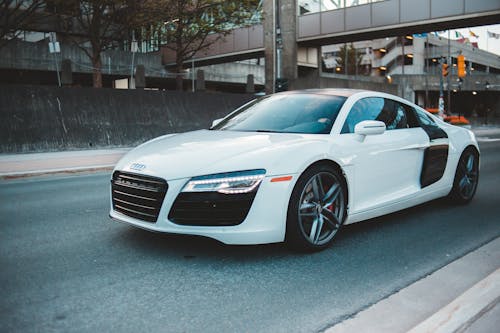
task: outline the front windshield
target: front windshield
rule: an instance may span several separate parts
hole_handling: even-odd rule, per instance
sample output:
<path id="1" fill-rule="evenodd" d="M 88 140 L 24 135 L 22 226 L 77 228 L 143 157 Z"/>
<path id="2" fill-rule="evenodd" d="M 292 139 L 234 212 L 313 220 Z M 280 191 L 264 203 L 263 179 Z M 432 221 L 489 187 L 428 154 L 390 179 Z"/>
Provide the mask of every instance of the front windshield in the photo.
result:
<path id="1" fill-rule="evenodd" d="M 340 109 L 345 101 L 347 97 L 316 94 L 296 93 L 298 94 L 279 94 L 267 96 L 257 99 L 245 105 L 223 120 L 218 124 L 210 129 L 215 130 L 253 131 L 260 132 L 298 133 L 317 134 L 329 134 Z"/>

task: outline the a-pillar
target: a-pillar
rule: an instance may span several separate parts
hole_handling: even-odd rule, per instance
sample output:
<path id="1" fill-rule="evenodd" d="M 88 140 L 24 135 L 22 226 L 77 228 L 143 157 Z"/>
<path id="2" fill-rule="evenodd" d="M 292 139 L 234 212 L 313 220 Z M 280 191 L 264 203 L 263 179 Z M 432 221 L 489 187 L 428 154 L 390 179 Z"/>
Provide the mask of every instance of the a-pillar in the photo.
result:
<path id="1" fill-rule="evenodd" d="M 276 78 L 287 80 L 289 82 L 297 79 L 297 50 L 296 33 L 297 11 L 297 0 L 265 0 L 263 6 L 263 18 L 265 57 L 265 83 L 266 93 L 271 93 L 275 91 L 275 86 Z M 279 47 L 280 51 L 276 52 Z"/>

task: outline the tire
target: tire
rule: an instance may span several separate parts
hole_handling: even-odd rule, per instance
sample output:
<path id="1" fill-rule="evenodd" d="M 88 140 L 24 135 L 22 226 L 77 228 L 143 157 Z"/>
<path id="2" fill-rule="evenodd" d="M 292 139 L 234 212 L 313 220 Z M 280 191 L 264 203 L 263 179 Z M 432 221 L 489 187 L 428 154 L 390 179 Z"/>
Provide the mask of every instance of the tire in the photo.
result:
<path id="1" fill-rule="evenodd" d="M 473 147 L 467 147 L 462 154 L 459 160 L 456 171 L 452 189 L 448 197 L 453 203 L 462 205 L 470 202 L 474 196 L 477 188 L 479 177 L 479 154 Z"/>
<path id="2" fill-rule="evenodd" d="M 322 164 L 313 166 L 306 170 L 299 178 L 293 190 L 291 195 L 287 213 L 286 240 L 287 245 L 296 250 L 309 252 L 321 250 L 329 246 L 346 218 L 347 206 L 347 191 L 346 183 L 342 175 L 335 169 L 327 165 Z"/>

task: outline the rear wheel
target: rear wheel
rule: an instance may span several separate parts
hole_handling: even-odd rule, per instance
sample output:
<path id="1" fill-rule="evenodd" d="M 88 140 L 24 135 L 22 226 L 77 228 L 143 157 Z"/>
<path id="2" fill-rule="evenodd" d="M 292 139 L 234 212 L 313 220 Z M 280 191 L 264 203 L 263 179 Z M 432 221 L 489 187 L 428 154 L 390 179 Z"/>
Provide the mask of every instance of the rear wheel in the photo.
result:
<path id="1" fill-rule="evenodd" d="M 475 149 L 469 147 L 461 155 L 457 168 L 452 189 L 449 196 L 454 203 L 463 204 L 470 202 L 475 194 L 477 188 L 479 176 L 479 155 Z"/>
<path id="2" fill-rule="evenodd" d="M 295 186 L 290 199 L 287 218 L 286 242 L 295 249 L 301 250 L 312 251 L 322 250 L 330 244 L 337 233 L 346 216 L 346 209 L 347 205 L 346 196 L 346 187 L 344 179 L 336 169 L 326 165 L 318 165 L 310 168 L 303 173 Z"/>

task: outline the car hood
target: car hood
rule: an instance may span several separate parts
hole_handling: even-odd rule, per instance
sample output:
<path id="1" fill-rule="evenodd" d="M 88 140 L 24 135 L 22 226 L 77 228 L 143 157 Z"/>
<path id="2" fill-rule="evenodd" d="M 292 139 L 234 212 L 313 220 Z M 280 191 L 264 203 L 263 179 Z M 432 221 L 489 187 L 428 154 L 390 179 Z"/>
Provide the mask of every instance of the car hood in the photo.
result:
<path id="1" fill-rule="evenodd" d="M 217 173 L 255 169 L 266 169 L 268 175 L 298 172 L 297 165 L 302 163 L 285 163 L 285 158 L 294 159 L 307 159 L 307 155 L 301 147 L 308 145 L 317 146 L 319 142 L 324 141 L 320 135 L 311 135 L 279 133 L 268 133 L 201 130 L 182 134 L 168 135 L 154 139 L 136 148 L 123 157 L 116 166 L 117 170 L 127 171 L 146 174 L 160 177 L 170 180 Z M 301 150 L 301 154 L 296 154 L 297 149 Z M 312 152 L 317 149 L 304 150 Z"/>

